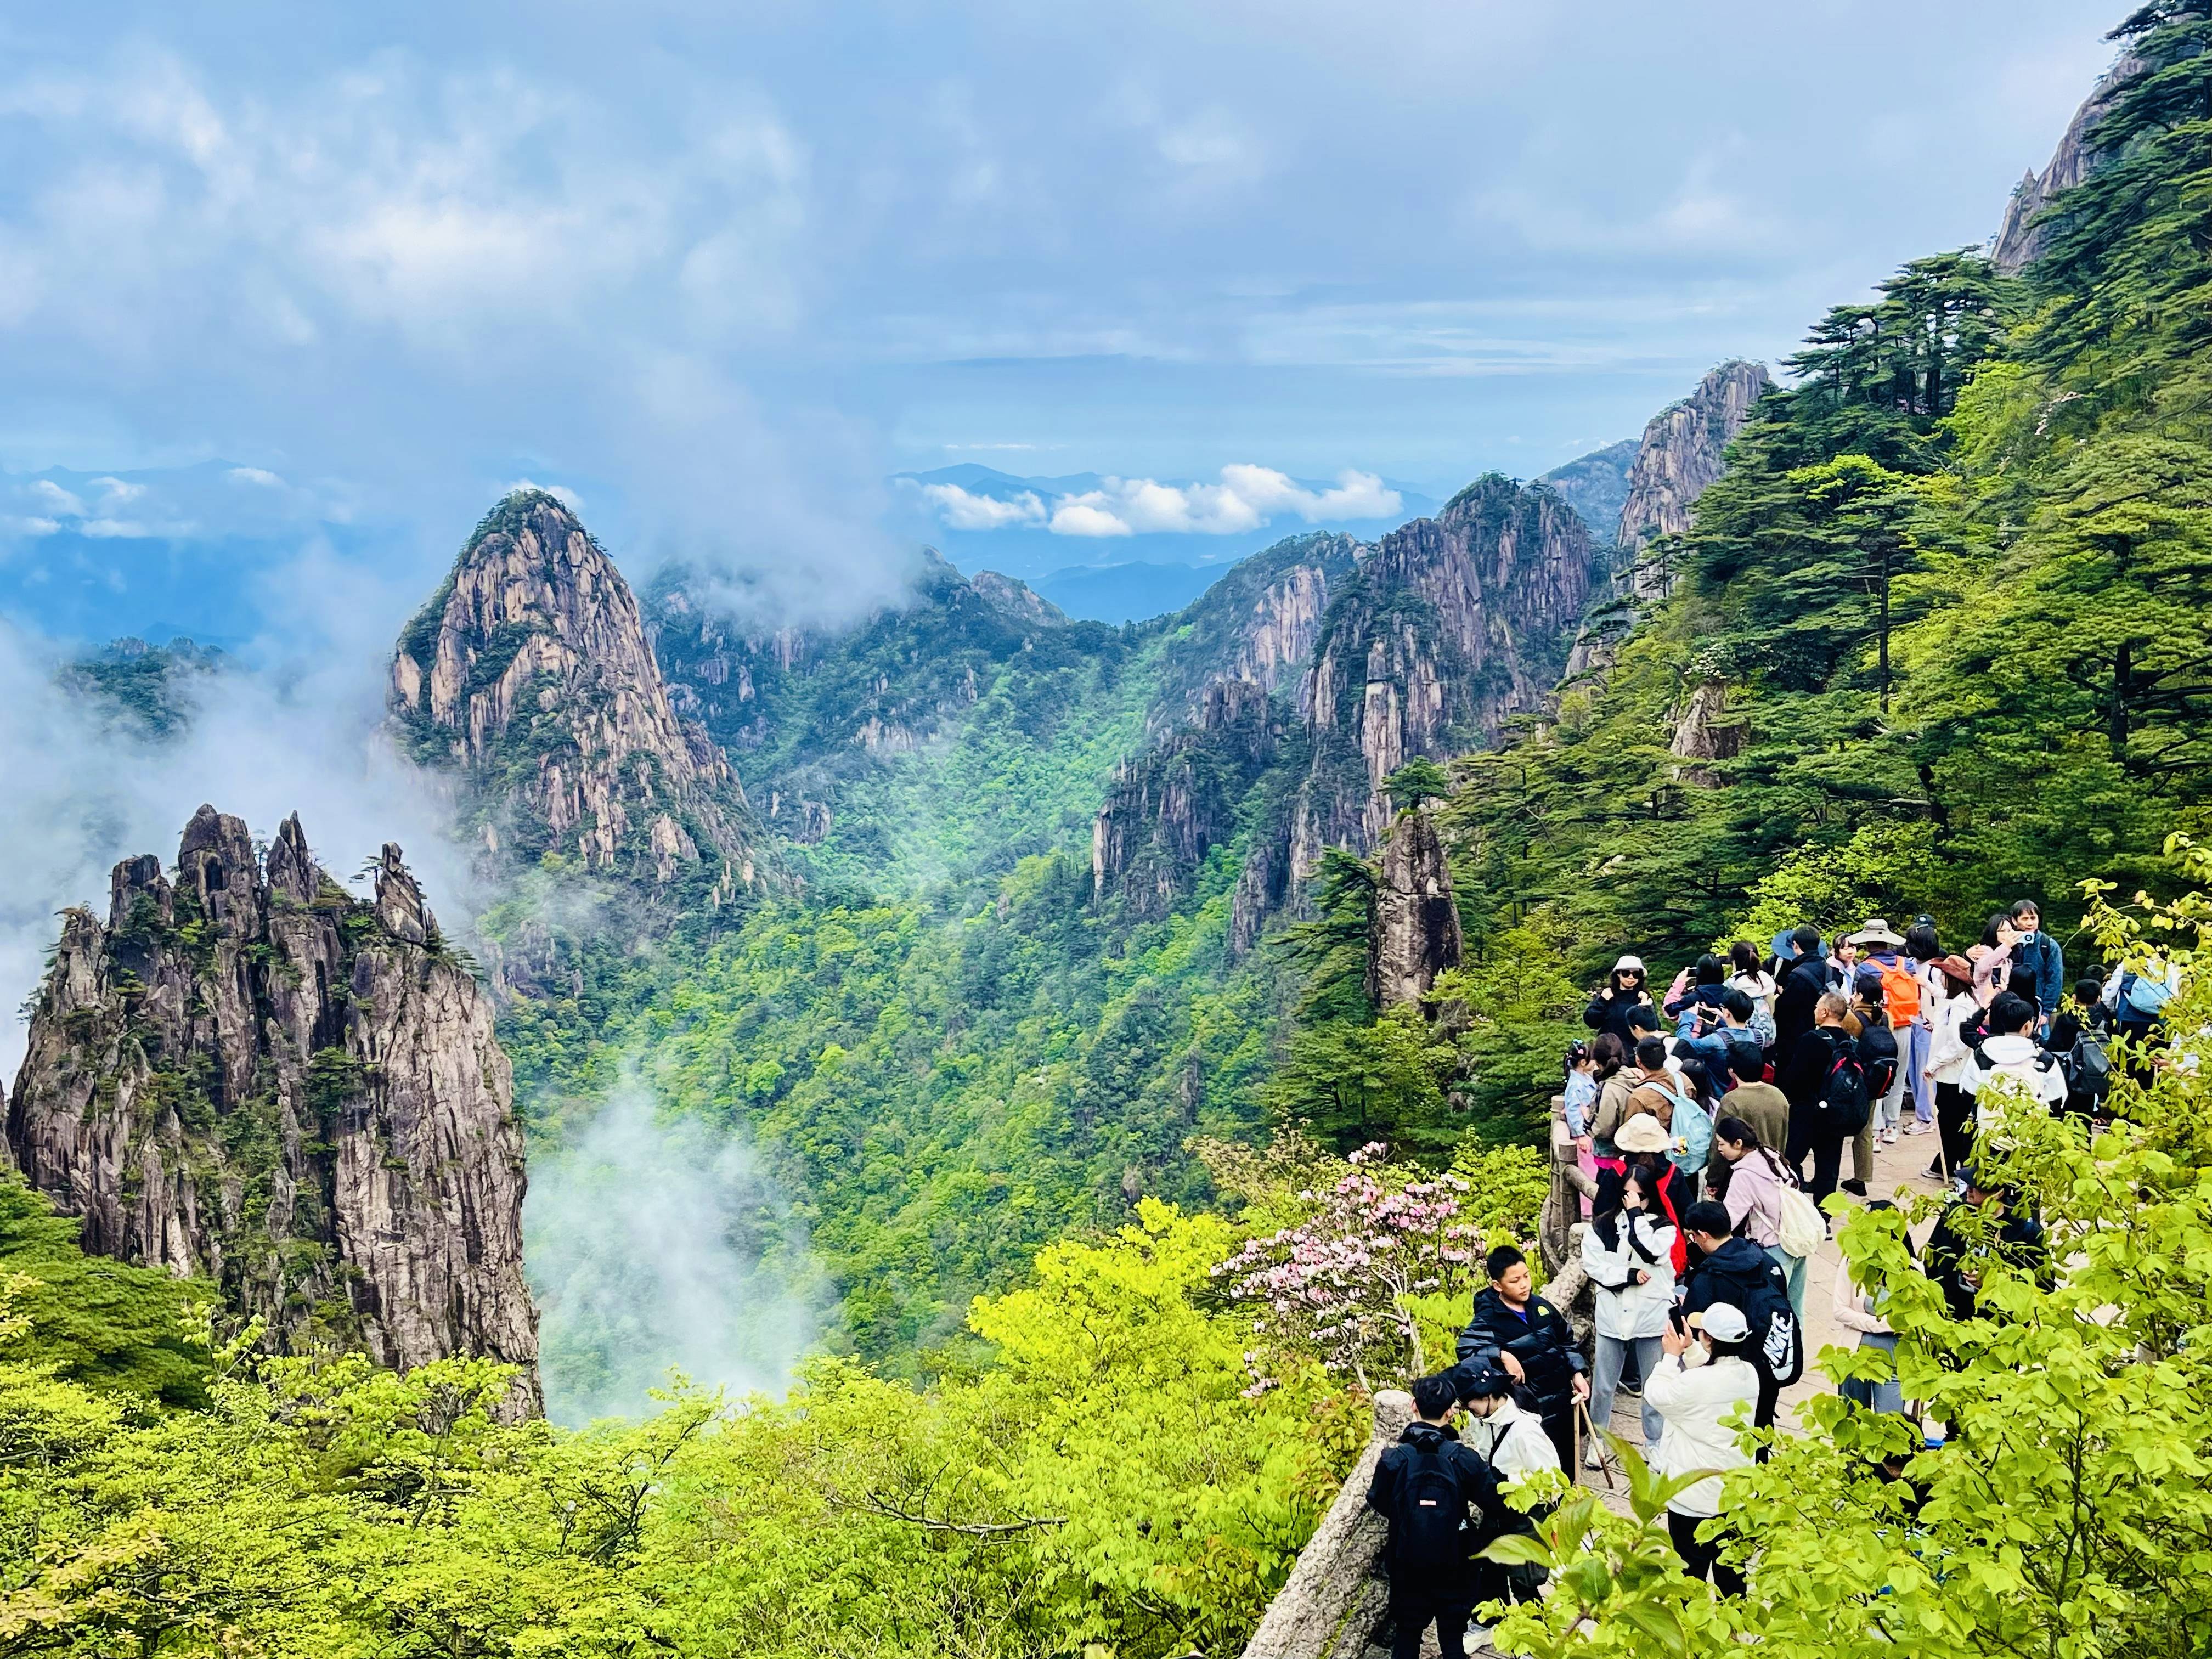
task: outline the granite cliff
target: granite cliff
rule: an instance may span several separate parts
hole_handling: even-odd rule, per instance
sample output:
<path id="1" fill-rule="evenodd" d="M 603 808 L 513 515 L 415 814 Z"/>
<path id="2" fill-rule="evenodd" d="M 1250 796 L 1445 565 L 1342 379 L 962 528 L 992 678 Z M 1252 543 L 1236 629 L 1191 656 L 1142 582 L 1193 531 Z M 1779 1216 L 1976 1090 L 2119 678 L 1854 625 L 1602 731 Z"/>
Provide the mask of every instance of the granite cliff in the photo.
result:
<path id="1" fill-rule="evenodd" d="M 1367 994 L 1377 1009 L 1418 1001 L 1432 989 L 1439 975 L 1462 963 L 1463 939 L 1445 850 L 1433 819 L 1425 810 L 1401 812 L 1383 843 L 1375 892 L 1374 921 L 1368 960 Z"/>
<path id="2" fill-rule="evenodd" d="M 1257 685 L 1271 695 L 1291 691 L 1304 672 L 1330 601 L 1368 550 L 1364 544 L 1341 533 L 1318 532 L 1285 539 L 1240 562 L 1185 610 L 1169 619 L 1152 723 L 1162 731 L 1195 716 L 1210 685 L 1230 680 Z"/>
<path id="3" fill-rule="evenodd" d="M 1210 850 L 1231 841 L 1237 833 L 1241 801 L 1277 757 L 1283 738 L 1284 712 L 1262 684 L 1245 679 L 1210 681 L 1202 695 L 1197 718 L 1119 769 L 1094 823 L 1091 859 L 1094 897 L 1124 896 L 1134 918 L 1152 920 L 1165 915 L 1188 885 Z"/>
<path id="4" fill-rule="evenodd" d="M 418 762 L 450 772 L 460 783 L 465 817 L 495 870 L 558 855 L 594 875 L 633 886 L 667 908 L 714 910 L 763 878 L 755 821 L 734 774 L 701 726 L 678 719 L 629 587 L 610 558 L 562 502 L 538 490 L 509 495 L 478 525 L 445 584 L 401 634 L 392 668 L 389 704 L 394 723 Z"/>
<path id="5" fill-rule="evenodd" d="M 1594 548 L 1582 520 L 1553 492 L 1490 474 L 1462 490 L 1434 519 L 1416 520 L 1382 538 L 1331 604 L 1299 690 L 1299 709 L 1307 727 L 1309 760 L 1291 805 L 1288 874 L 1303 880 L 1327 845 L 1376 848 L 1391 822 L 1382 781 L 1408 760 L 1488 746 L 1509 716 L 1540 708 L 1557 682 L 1590 593 Z"/>
<path id="6" fill-rule="evenodd" d="M 2085 179 L 2100 160 L 2095 145 L 2094 128 L 2110 106 L 2119 86 L 2148 66 L 2132 53 L 2123 56 L 2100 77 L 2065 130 L 2048 164 L 2041 173 L 2028 171 L 2010 197 L 1990 253 L 1994 263 L 2007 274 L 2017 274 L 2039 256 L 2045 240 L 2045 230 L 2036 222 L 2037 216 L 2058 195 Z"/>
<path id="7" fill-rule="evenodd" d="M 1723 470 L 1727 449 L 1772 380 L 1764 365 L 1735 359 L 1710 370 L 1690 396 L 1661 411 L 1648 422 L 1629 469 L 1609 576 L 1598 586 L 1565 664 L 1565 678 L 1603 671 L 1641 613 L 1670 592 L 1676 574 L 1669 559 L 1674 540 L 1690 528 L 1694 501 Z"/>
<path id="8" fill-rule="evenodd" d="M 27 1054 L 6 1113 L 8 1149 L 30 1184 L 79 1220 L 85 1249 L 211 1280 L 235 1311 L 266 1320 L 268 1346 L 286 1352 L 337 1344 L 401 1370 L 450 1355 L 486 1355 L 522 1368 L 510 1404 L 519 1413 L 538 1408 L 536 1316 L 522 1274 L 523 1141 L 489 998 L 447 945 L 396 846 L 383 848 L 370 902 L 352 896 L 315 863 L 296 816 L 286 820 L 261 860 L 243 822 L 203 805 L 183 833 L 173 871 L 149 854 L 114 866 L 106 920 L 73 908 L 32 1010 Z"/>

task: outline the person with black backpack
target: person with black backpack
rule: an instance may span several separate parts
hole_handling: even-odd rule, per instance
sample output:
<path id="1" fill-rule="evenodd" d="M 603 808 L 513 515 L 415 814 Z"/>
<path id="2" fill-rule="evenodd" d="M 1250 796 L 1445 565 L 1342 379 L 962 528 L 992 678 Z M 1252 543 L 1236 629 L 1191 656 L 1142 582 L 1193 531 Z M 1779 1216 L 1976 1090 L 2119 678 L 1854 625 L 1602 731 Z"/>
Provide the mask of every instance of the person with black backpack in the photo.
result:
<path id="1" fill-rule="evenodd" d="M 1476 1556 L 1493 1538 L 1528 1526 L 1499 1497 L 1497 1474 L 1474 1450 L 1461 1443 L 1449 1420 L 1460 1391 L 1460 1379 L 1449 1373 L 1417 1379 L 1412 1386 L 1416 1418 L 1378 1462 L 1364 1501 L 1389 1523 L 1382 1562 L 1389 1583 L 1394 1659 L 1419 1659 L 1424 1632 L 1433 1622 L 1443 1654 L 1461 1655 L 1474 1608 L 1485 1597 L 1486 1575 Z"/>
<path id="2" fill-rule="evenodd" d="M 1736 1233 L 1726 1206 L 1708 1200 L 1691 1206 L 1682 1218 L 1682 1227 L 1693 1255 L 1700 1255 L 1687 1277 L 1680 1311 L 1688 1319 L 1716 1304 L 1728 1304 L 1741 1310 L 1750 1328 L 1746 1353 L 1759 1376 L 1753 1425 L 1771 1426 L 1780 1389 L 1798 1381 L 1804 1370 L 1804 1332 L 1791 1304 L 1784 1272 L 1765 1249 Z"/>
<path id="3" fill-rule="evenodd" d="M 1817 1204 L 1837 1188 L 1843 1148 L 1869 1121 L 1872 1101 L 1856 1045 L 1843 1024 L 1850 1006 L 1840 993 L 1824 993 L 1814 1005 L 1813 1027 L 1798 1040 L 1777 1081 L 1790 1102 L 1788 1160 L 1802 1173 L 1808 1152 L 1813 1160 L 1813 1172 L 1804 1188 Z"/>
<path id="4" fill-rule="evenodd" d="M 2112 1014 L 2102 1001 L 2102 982 L 2094 977 L 2076 981 L 2069 1000 L 2051 1020 L 2045 1048 L 2057 1058 L 2067 1086 L 2063 1109 L 2069 1115 L 2099 1122 L 2110 1121 Z"/>
<path id="5" fill-rule="evenodd" d="M 1852 1006 L 1844 1026 L 1854 1041 L 1869 1102 L 1869 1117 L 1852 1137 L 1853 1177 L 1839 1182 L 1843 1190 L 1860 1198 L 1867 1195 L 1869 1182 L 1875 1176 L 1875 1147 L 1893 1139 L 1892 1114 L 1897 1110 L 1902 1097 L 1897 1084 L 1902 1068 L 1903 1048 L 1886 1003 L 1886 988 L 1880 968 L 1862 967 L 1852 988 Z"/>

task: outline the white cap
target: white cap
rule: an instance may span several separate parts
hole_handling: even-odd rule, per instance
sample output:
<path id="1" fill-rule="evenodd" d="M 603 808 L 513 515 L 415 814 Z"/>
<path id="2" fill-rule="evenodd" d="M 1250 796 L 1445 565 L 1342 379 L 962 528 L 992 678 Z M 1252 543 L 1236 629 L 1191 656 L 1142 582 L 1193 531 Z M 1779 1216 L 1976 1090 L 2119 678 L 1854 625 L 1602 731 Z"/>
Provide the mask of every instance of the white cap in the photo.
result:
<path id="1" fill-rule="evenodd" d="M 1749 1328 L 1744 1314 L 1732 1304 L 1715 1303 L 1705 1309 L 1700 1320 L 1700 1327 L 1704 1333 L 1720 1343 L 1742 1342 L 1749 1334 Z"/>
<path id="2" fill-rule="evenodd" d="M 1615 974 L 1632 971 L 1641 973 L 1645 971 L 1645 966 L 1640 957 L 1632 954 L 1625 954 L 1617 960 L 1613 970 Z"/>

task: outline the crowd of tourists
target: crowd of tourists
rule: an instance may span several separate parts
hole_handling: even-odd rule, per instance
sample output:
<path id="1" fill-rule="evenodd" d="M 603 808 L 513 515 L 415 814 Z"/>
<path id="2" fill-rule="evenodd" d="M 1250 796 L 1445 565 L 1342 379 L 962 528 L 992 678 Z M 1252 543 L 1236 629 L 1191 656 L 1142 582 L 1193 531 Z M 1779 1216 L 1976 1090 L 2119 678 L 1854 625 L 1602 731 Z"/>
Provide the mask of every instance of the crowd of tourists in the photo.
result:
<path id="1" fill-rule="evenodd" d="M 2069 981 L 2063 945 L 2043 928 L 2040 906 L 2024 900 L 1990 917 L 1978 941 L 1948 951 L 1926 915 L 1898 932 L 1882 917 L 1831 938 L 1812 926 L 1699 958 L 1656 994 L 1639 957 L 1621 956 L 1583 1015 L 1593 1036 L 1570 1047 L 1559 1109 L 1575 1148 L 1585 1215 L 1580 1260 L 1594 1290 L 1594 1340 L 1585 1355 L 1563 1310 L 1535 1291 L 1529 1264 L 1513 1246 L 1492 1250 L 1452 1369 L 1414 1384 L 1415 1420 L 1378 1465 L 1368 1502 L 1388 1518 L 1396 1655 L 1413 1655 L 1430 1622 L 1449 1655 L 1480 1602 L 1534 1594 L 1536 1585 L 1474 1558 L 1489 1538 L 1528 1522 L 1498 1498 L 1498 1488 L 1537 1471 L 1601 1468 L 1616 1399 L 1638 1394 L 1646 1456 L 1666 1475 L 1747 1465 L 1733 1423 L 1771 1426 L 1780 1392 L 1803 1374 L 1809 1270 L 1831 1224 L 1820 1202 L 1838 1189 L 1866 1200 L 1877 1148 L 1923 1137 L 1928 1177 L 1949 1184 L 1950 1200 L 1919 1255 L 1954 1317 L 1972 1317 L 1985 1250 L 2033 1266 L 2045 1249 L 2033 1210 L 1984 1170 L 2014 1140 L 2022 1112 L 2106 1115 L 2117 1039 L 2147 1048 L 2175 981 L 2118 969 Z M 1693 1483 L 1669 1503 L 1669 1532 L 1690 1575 L 1739 1595 L 1743 1579 L 1724 1559 L 1720 1475 Z M 1880 1305 L 1838 1261 L 1831 1288 L 1832 1323 L 1866 1346 L 1895 1348 Z M 1893 1377 L 1845 1383 L 1844 1395 L 1871 1411 L 1905 1408 Z"/>

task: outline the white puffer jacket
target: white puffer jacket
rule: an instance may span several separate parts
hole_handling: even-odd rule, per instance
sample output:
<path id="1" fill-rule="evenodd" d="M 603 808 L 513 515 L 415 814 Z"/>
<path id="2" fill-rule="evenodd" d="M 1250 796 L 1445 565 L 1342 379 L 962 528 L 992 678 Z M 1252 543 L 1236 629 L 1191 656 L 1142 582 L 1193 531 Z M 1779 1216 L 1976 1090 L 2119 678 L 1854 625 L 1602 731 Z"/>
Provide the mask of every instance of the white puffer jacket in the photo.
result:
<path id="1" fill-rule="evenodd" d="M 1595 1288 L 1595 1327 L 1598 1335 L 1620 1340 L 1659 1336 L 1666 1328 L 1675 1282 L 1671 1253 L 1675 1241 L 1675 1229 L 1660 1214 L 1624 1212 L 1615 1218 L 1615 1244 L 1608 1249 L 1595 1223 L 1585 1227 L 1580 1253 L 1584 1269 Z M 1650 1274 L 1650 1282 L 1638 1285 L 1633 1277 L 1638 1269 Z"/>
<path id="2" fill-rule="evenodd" d="M 1964 994 L 1945 999 L 1934 1017 L 1928 1065 L 1937 1084 L 1960 1085 L 1972 1057 L 1962 1034 L 1962 1025 L 1979 1011 L 1980 1006 L 1973 996 Z"/>
<path id="3" fill-rule="evenodd" d="M 1727 1470 L 1750 1466 L 1753 1458 L 1737 1446 L 1735 1431 L 1723 1426 L 1724 1420 L 1739 1415 L 1747 1425 L 1755 1407 L 1759 1385 L 1757 1373 L 1748 1361 L 1737 1358 L 1718 1358 L 1699 1367 L 1686 1368 L 1677 1358 L 1664 1358 L 1644 1381 L 1644 1401 L 1661 1414 L 1664 1428 L 1652 1462 L 1669 1478 L 1699 1469 Z M 1687 1487 L 1671 1500 L 1668 1507 L 1675 1513 L 1703 1518 L 1718 1515 L 1723 1482 L 1718 1474 Z"/>

